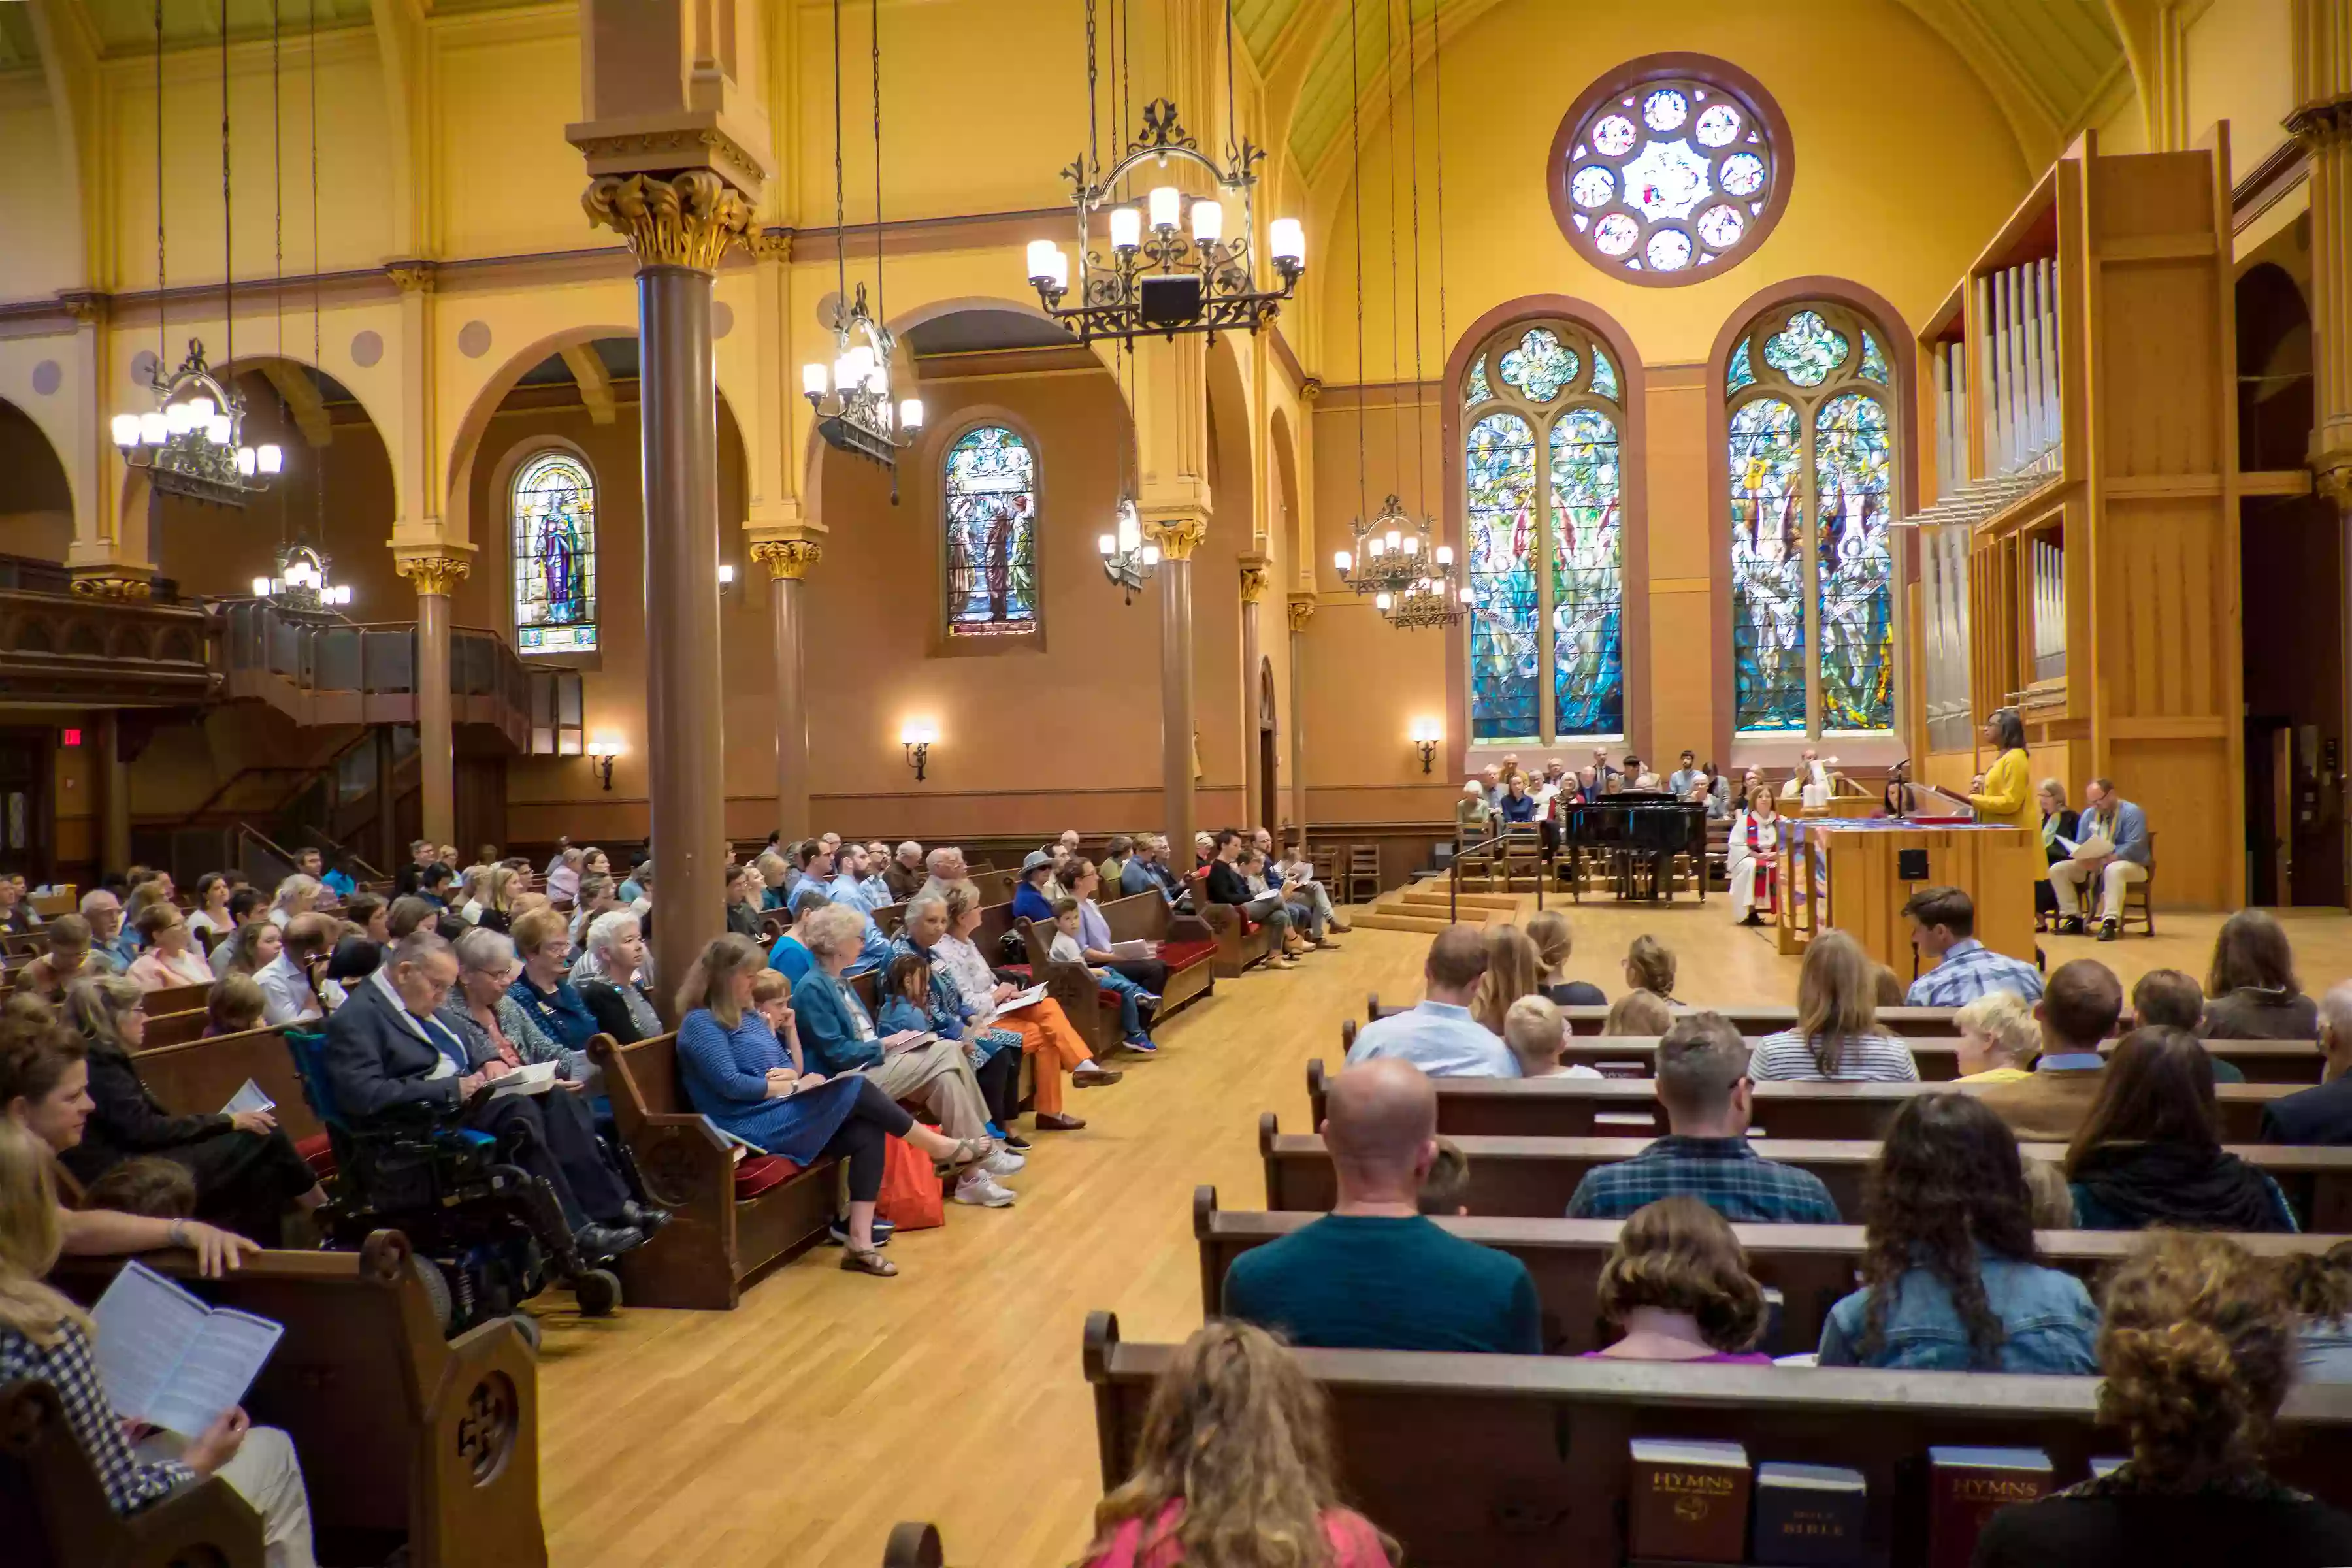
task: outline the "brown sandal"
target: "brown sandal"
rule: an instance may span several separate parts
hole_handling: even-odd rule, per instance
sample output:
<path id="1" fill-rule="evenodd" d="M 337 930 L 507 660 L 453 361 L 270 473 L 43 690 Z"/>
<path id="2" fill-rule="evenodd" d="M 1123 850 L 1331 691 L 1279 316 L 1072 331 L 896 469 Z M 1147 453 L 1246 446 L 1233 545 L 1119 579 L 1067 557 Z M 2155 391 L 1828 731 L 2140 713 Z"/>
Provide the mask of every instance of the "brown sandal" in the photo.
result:
<path id="1" fill-rule="evenodd" d="M 896 1277 L 899 1272 L 895 1264 L 874 1249 L 859 1249 L 853 1247 L 845 1247 L 839 1266 L 844 1271 L 863 1273 L 877 1277 Z"/>

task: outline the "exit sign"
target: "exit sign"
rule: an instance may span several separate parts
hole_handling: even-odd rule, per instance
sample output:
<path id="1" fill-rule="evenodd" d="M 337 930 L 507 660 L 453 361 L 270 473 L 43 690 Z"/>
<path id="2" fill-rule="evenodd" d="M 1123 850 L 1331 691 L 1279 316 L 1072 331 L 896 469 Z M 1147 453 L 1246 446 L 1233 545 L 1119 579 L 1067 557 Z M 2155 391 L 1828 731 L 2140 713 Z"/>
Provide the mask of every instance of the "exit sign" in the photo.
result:
<path id="1" fill-rule="evenodd" d="M 79 748 L 82 744 L 83 731 L 78 728 L 68 728 L 61 731 L 61 744 L 68 748 Z"/>

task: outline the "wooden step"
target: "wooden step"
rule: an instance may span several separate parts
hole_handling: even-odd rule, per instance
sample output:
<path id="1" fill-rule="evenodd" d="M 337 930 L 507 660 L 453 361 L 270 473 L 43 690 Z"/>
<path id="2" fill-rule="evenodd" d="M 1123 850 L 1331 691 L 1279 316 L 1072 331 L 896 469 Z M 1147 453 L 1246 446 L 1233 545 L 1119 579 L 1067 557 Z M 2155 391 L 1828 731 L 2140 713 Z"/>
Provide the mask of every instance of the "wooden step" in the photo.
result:
<path id="1" fill-rule="evenodd" d="M 1349 916 L 1349 923 L 1352 931 L 1391 931 L 1434 935 L 1447 929 L 1449 922 L 1442 912 L 1432 915 L 1395 912 L 1388 906 L 1375 906 Z M 1466 910 L 1463 910 L 1463 923 L 1484 927 L 1489 911 Z"/>
<path id="2" fill-rule="evenodd" d="M 1458 896 L 1458 907 L 1475 908 L 1516 913 L 1520 904 L 1517 897 L 1506 893 L 1465 890 Z M 1394 901 L 1403 908 L 1444 910 L 1449 907 L 1449 897 L 1442 892 L 1408 891 Z"/>

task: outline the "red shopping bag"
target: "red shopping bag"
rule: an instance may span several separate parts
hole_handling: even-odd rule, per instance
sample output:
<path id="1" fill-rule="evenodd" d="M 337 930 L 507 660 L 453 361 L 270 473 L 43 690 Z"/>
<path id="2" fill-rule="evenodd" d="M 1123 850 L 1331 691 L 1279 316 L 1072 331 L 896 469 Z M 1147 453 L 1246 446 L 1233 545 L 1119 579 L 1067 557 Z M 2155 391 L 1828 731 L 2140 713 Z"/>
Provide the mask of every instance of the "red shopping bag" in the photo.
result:
<path id="1" fill-rule="evenodd" d="M 898 1137 L 889 1137 L 885 1140 L 886 1167 L 877 1202 L 877 1213 L 901 1231 L 935 1227 L 944 1224 L 945 1208 L 941 1180 L 936 1173 L 932 1161 Z"/>

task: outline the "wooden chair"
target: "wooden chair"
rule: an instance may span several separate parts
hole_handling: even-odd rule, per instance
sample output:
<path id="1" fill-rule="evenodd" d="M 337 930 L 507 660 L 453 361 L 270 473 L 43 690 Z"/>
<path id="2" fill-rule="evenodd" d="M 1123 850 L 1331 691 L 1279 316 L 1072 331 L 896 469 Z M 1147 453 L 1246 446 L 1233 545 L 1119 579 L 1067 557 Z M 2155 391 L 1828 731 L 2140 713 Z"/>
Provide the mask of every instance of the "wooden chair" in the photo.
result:
<path id="1" fill-rule="evenodd" d="M 449 1568 L 545 1568 L 547 1554 L 540 1509 L 540 1415 L 533 1351 L 511 1319 L 495 1318 L 449 1340 L 404 1235 L 389 1230 L 372 1234 L 360 1251 L 263 1252 L 220 1279 L 198 1279 L 191 1254 L 166 1251 L 142 1259 L 212 1302 L 246 1310 L 284 1326 L 284 1335 L 244 1403 L 256 1423 L 287 1430 L 301 1458 L 320 1556 L 326 1563 L 382 1563 L 405 1544 L 407 1562 Z M 68 1258 L 52 1279 L 77 1300 L 94 1301 L 121 1266 L 121 1259 Z M 114 1560 L 162 1568 L 161 1557 Z M 109 1560 L 74 1556 L 73 1568 Z"/>
<path id="2" fill-rule="evenodd" d="M 1350 904 L 1369 903 L 1375 900 L 1383 888 L 1379 845 L 1356 843 L 1349 846 L 1343 902 Z"/>
<path id="3" fill-rule="evenodd" d="M 20 1568 L 133 1568 L 194 1563 L 227 1568 L 263 1568 L 262 1524 L 257 1513 L 217 1475 L 180 1489 L 127 1519 L 115 1515 L 88 1454 L 67 1426 L 58 1393 L 47 1383 L 20 1381 L 0 1385 L 0 1538 L 9 1542 L 9 1562 Z"/>
<path id="4" fill-rule="evenodd" d="M 744 1156 L 687 1104 L 678 1081 L 674 1033 L 625 1046 L 601 1033 L 590 1041 L 590 1054 L 602 1067 L 616 1127 L 633 1156 L 651 1202 L 669 1211 L 672 1218 L 645 1244 L 617 1259 L 625 1300 L 633 1306 L 732 1309 L 748 1283 L 822 1240 L 835 1211 L 838 1161 L 827 1159 L 804 1167 L 776 1156 Z"/>
<path id="5" fill-rule="evenodd" d="M 1334 885 L 1338 875 L 1339 864 L 1339 852 L 1336 847 L 1327 844 L 1310 847 L 1308 856 L 1316 879 L 1328 889 Z"/>
<path id="6" fill-rule="evenodd" d="M 1470 1175 L 1464 1204 L 1475 1215 L 1544 1217 L 1564 1215 L 1580 1180 L 1595 1167 L 1633 1158 L 1652 1142 L 1647 1129 L 1636 1136 L 1526 1136 L 1452 1135 L 1469 1159 Z M 2232 1144 L 2228 1151 L 2268 1173 L 2280 1186 L 2306 1232 L 2352 1235 L 2352 1148 Z M 1281 1133 L 1273 1112 L 1259 1119 L 1267 1209 L 1328 1210 L 1338 1193 L 1329 1158 L 1319 1136 Z M 1879 1154 L 1876 1141 L 1821 1141 L 1762 1138 L 1751 1143 L 1758 1155 L 1808 1170 L 1822 1180 L 1843 1215 L 1861 1215 L 1865 1181 Z M 2020 1151 L 2027 1158 L 2057 1163 L 2063 1160 L 2064 1145 L 2026 1142 Z"/>
<path id="7" fill-rule="evenodd" d="M 1611 1338 L 1596 1311 L 1598 1279 L 1622 1227 L 1619 1220 L 1433 1215 L 1441 1228 L 1519 1258 L 1534 1280 L 1544 1316 L 1546 1353 L 1575 1355 L 1599 1348 Z M 1733 1226 L 1752 1277 L 1782 1295 L 1775 1339 L 1759 1348 L 1775 1355 L 1802 1352 L 1816 1347 L 1831 1306 L 1853 1291 L 1864 1252 L 1864 1233 L 1861 1226 L 1741 1224 Z M 1321 1217 L 1309 1212 L 1221 1210 L 1214 1186 L 1195 1188 L 1193 1215 L 1204 1318 L 1219 1315 L 1224 1278 L 1235 1258 Z M 2036 1234 L 2042 1263 L 2075 1275 L 2095 1288 L 2103 1273 L 2132 1252 L 2144 1238 L 2133 1232 L 2054 1230 Z M 2342 1237 L 2263 1234 L 2231 1237 L 2263 1258 L 2324 1253 Z"/>
<path id="8" fill-rule="evenodd" d="M 1906 1564 L 1927 1562 L 1919 1473 L 1929 1445 L 2027 1447 L 2047 1453 L 2061 1488 L 2087 1479 L 2092 1458 L 2118 1452 L 2119 1435 L 2098 1426 L 2098 1379 L 2089 1377 L 1687 1364 L 1538 1356 L 1461 1355 L 1306 1349 L 1293 1354 L 1328 1398 L 1338 1468 L 1346 1488 L 1402 1546 L 1405 1561 L 1433 1568 L 1588 1568 L 1626 1561 L 1622 1521 L 1633 1486 L 1628 1445 L 1635 1436 L 1742 1441 L 1751 1459 L 1845 1466 L 1864 1471 L 1868 1490 L 1862 1562 Z M 1095 1397 L 1097 1446 L 1105 1489 L 1122 1483 L 1133 1468 L 1150 1392 L 1181 1347 L 1123 1342 L 1114 1316 L 1097 1311 L 1087 1321 L 1082 1363 Z M 2305 1384 L 2288 1393 L 2271 1463 L 2279 1479 L 2339 1506 L 2352 1500 L 2352 1387 Z"/>
<path id="9" fill-rule="evenodd" d="M 2157 832 L 2151 828 L 2147 834 L 2149 862 L 2145 878 L 2125 887 L 2117 921 L 2119 934 L 2137 921 L 2151 939 L 2154 935 L 2152 894 L 2157 869 Z"/>

